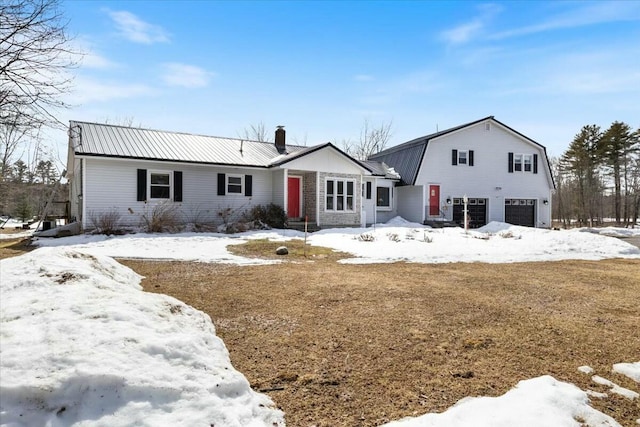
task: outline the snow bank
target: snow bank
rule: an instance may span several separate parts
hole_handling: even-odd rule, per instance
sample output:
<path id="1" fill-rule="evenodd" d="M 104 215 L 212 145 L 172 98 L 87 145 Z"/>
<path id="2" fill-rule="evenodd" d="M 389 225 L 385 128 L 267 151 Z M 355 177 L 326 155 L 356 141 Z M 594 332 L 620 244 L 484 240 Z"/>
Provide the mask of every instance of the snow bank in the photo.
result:
<path id="1" fill-rule="evenodd" d="M 434 229 L 396 217 L 386 224 L 378 224 L 374 227 L 324 229 L 309 235 L 307 243 L 353 254 L 354 258 L 343 260 L 344 263 L 386 263 L 402 261 L 420 263 L 480 262 L 493 263 L 549 261 L 573 259 L 597 260 L 611 258 L 640 258 L 640 249 L 619 239 L 572 230 L 568 231 L 557 231 L 515 226 L 503 223 L 493 222 L 479 229 L 466 232 L 460 228 Z M 252 239 L 266 239 L 282 241 L 303 237 L 303 233 L 291 230 L 270 230 L 266 231 L 254 231 L 231 235 L 215 233 L 135 234 L 122 236 L 84 235 L 55 239 L 36 239 L 35 244 L 42 246 L 69 246 L 86 253 L 115 257 L 210 262 L 244 265 L 268 264 L 278 261 L 240 257 L 232 254 L 226 249 L 227 245 L 240 244 Z"/>
<path id="2" fill-rule="evenodd" d="M 608 427 L 621 426 L 614 419 L 590 407 L 587 393 L 574 385 L 558 381 L 549 375 L 541 377 L 519 382 L 517 386 L 500 397 L 482 397 L 461 399 L 457 404 L 440 414 L 431 413 L 415 418 L 408 418 L 386 424 L 383 427 L 504 427 L 537 427 L 541 426 L 572 427 L 577 425 L 576 419 L 582 419 L 582 424 L 591 427 Z"/>
<path id="3" fill-rule="evenodd" d="M 611 227 L 603 227 L 601 228 L 578 228 L 579 231 L 602 235 L 612 237 L 626 238 L 633 237 L 640 237 L 640 228 L 633 228 Z"/>
<path id="4" fill-rule="evenodd" d="M 226 348 L 218 337 L 208 316 L 171 297 L 142 292 L 139 284 L 141 277 L 131 270 L 104 256 L 91 255 L 66 248 L 42 248 L 25 255 L 0 261 L 2 304 L 0 308 L 0 321 L 2 325 L 0 424 L 8 426 L 61 426 L 65 425 L 152 426 L 165 425 L 284 426 L 283 414 L 274 408 L 270 398 L 252 391 L 246 378 L 232 367 Z"/>

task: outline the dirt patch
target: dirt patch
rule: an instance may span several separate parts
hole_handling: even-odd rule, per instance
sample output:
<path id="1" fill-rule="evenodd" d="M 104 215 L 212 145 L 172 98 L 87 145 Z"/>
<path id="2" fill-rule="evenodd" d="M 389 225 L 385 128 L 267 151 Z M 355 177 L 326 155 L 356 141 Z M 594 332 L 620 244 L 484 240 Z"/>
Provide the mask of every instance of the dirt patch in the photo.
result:
<path id="1" fill-rule="evenodd" d="M 597 374 L 638 392 L 638 384 L 623 376 L 611 373 L 613 363 L 637 361 L 640 354 L 640 260 L 577 261 L 509 264 L 415 264 L 341 265 L 328 258 L 309 262 L 291 262 L 275 265 L 244 267 L 200 263 L 121 261 L 148 278 L 143 281 L 144 290 L 171 295 L 209 314 L 229 350 L 233 365 L 248 378 L 254 389 L 268 393 L 285 412 L 289 426 L 376 426 L 391 420 L 445 410 L 464 396 L 497 396 L 511 389 L 518 381 L 546 374 L 603 393 L 609 389 L 591 382 L 591 377 L 577 371 L 578 366 L 591 365 Z M 635 426 L 640 414 L 639 402 L 611 395 L 605 399 L 592 398 L 594 406 L 627 427 Z"/>
<path id="2" fill-rule="evenodd" d="M 3 259 L 18 256 L 31 251 L 37 247 L 30 245 L 31 241 L 29 238 L 18 238 L 16 239 L 6 239 L 0 240 L 0 259 Z"/>

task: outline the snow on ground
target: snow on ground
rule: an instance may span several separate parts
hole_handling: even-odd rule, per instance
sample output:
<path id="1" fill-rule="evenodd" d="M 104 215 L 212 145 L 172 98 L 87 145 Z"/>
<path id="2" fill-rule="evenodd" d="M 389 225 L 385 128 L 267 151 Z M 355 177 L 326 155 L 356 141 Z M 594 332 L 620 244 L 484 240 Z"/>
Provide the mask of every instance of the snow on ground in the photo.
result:
<path id="1" fill-rule="evenodd" d="M 304 236 L 300 232 L 277 230 L 244 233 L 237 235 L 195 233 L 169 234 L 136 234 L 114 237 L 85 235 L 55 239 L 37 239 L 41 248 L 19 257 L 0 261 L 2 303 L 0 309 L 2 347 L 0 351 L 0 425 L 5 426 L 172 425 L 259 426 L 284 425 L 283 415 L 273 407 L 269 398 L 251 390 L 246 379 L 231 366 L 226 348 L 218 337 L 208 316 L 168 296 L 140 292 L 140 276 L 107 256 L 231 263 L 245 265 L 268 262 L 234 256 L 227 251 L 225 246 L 261 238 L 283 241 Z M 573 259 L 640 258 L 640 249 L 617 239 L 578 231 L 556 231 L 522 228 L 496 222 L 467 233 L 460 229 L 431 229 L 396 218 L 389 223 L 371 228 L 322 230 L 309 236 L 310 243 L 352 253 L 356 257 L 345 262 L 504 262 Z M 505 395 L 496 398 L 480 397 L 463 399 L 447 411 L 389 423 L 386 427 L 469 426 L 576 426 L 576 418 L 591 427 L 620 426 L 616 421 L 588 406 L 588 397 L 606 396 L 545 376 L 523 381 Z M 640 362 L 614 364 L 614 370 L 640 382 Z M 594 372 L 583 365 L 581 372 Z"/>
<path id="2" fill-rule="evenodd" d="M 640 383 L 640 361 L 635 363 L 619 363 L 613 365 L 613 371 L 621 374 L 626 376 L 630 378 L 636 382 Z"/>
<path id="3" fill-rule="evenodd" d="M 600 228 L 578 228 L 579 231 L 602 235 L 612 237 L 628 238 L 629 237 L 640 237 L 640 228 L 605 227 Z"/>
<path id="4" fill-rule="evenodd" d="M 139 275 L 108 257 L 90 255 L 66 248 L 41 248 L 25 255 L 0 261 L 2 303 L 0 307 L 2 347 L 0 351 L 0 425 L 5 426 L 157 426 L 161 425 L 204 426 L 284 426 L 283 414 L 274 408 L 270 399 L 251 390 L 247 379 L 232 367 L 227 350 L 207 315 L 171 297 L 141 291 Z"/>
<path id="5" fill-rule="evenodd" d="M 402 261 L 420 263 L 476 262 L 499 263 L 579 259 L 596 260 L 610 258 L 640 258 L 640 249 L 619 239 L 576 230 L 560 231 L 514 226 L 508 224 L 493 222 L 479 229 L 466 232 L 459 228 L 432 229 L 419 224 L 406 222 L 400 218 L 395 218 L 388 223 L 367 228 L 343 228 L 322 230 L 309 235 L 308 242 L 313 245 L 324 246 L 352 254 L 354 258 L 344 259 L 343 263 L 385 263 Z M 263 238 L 280 241 L 303 237 L 302 233 L 291 230 L 251 231 L 234 235 L 211 233 L 150 234 L 133 234 L 121 236 L 84 235 L 55 239 L 39 238 L 35 244 L 42 246 L 70 246 L 88 253 L 126 258 L 170 259 L 192 261 L 244 264 L 268 263 L 273 261 L 250 259 L 233 255 L 226 250 L 227 245 L 240 244 L 249 239 Z"/>
<path id="6" fill-rule="evenodd" d="M 614 419 L 592 408 L 587 394 L 574 385 L 558 381 L 549 375 L 519 382 L 516 387 L 499 397 L 480 397 L 463 399 L 443 413 L 431 413 L 418 417 L 405 419 L 385 424 L 384 427 L 504 427 L 572 426 L 577 426 L 576 418 L 583 420 L 581 425 L 609 427 L 620 426 Z"/>

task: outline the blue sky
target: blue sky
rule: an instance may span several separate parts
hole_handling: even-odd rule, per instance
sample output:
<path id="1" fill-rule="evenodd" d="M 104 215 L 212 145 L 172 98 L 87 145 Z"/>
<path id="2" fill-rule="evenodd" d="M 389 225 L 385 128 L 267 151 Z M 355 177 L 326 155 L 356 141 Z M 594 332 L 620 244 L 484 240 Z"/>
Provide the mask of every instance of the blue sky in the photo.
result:
<path id="1" fill-rule="evenodd" d="M 75 90 L 66 100 L 75 107 L 60 114 L 61 120 L 116 121 L 129 118 L 143 127 L 238 138 L 248 126 L 262 122 L 270 130 L 285 124 L 288 141 L 309 145 L 358 137 L 365 118 L 372 124 L 392 122 L 391 145 L 491 115 L 547 147 L 549 154 L 560 156 L 583 125 L 595 123 L 606 129 L 615 119 L 640 128 L 640 1 L 603 2 L 517 1 L 504 2 L 334 1 L 67 1 L 62 3 L 76 46 L 86 53 L 81 66 L 75 70 Z"/>

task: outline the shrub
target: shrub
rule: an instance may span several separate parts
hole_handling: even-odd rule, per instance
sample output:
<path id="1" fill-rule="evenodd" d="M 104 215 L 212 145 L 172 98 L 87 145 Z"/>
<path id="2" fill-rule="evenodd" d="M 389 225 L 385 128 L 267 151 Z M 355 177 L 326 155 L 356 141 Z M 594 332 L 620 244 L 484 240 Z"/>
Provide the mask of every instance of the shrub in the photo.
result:
<path id="1" fill-rule="evenodd" d="M 148 210 L 149 206 L 145 205 L 145 212 L 142 216 L 142 227 L 148 232 L 174 232 L 179 230 L 179 223 L 178 206 L 170 202 L 162 202 L 162 203 L 155 205 L 150 212 Z"/>
<path id="2" fill-rule="evenodd" d="M 115 207 L 107 211 L 98 213 L 91 211 L 89 214 L 89 220 L 93 228 L 95 233 L 108 235 L 115 234 L 123 234 L 120 223 L 122 215 Z"/>
<path id="3" fill-rule="evenodd" d="M 399 237 L 397 233 L 388 233 L 387 236 L 388 237 L 390 241 L 396 242 L 400 242 L 401 239 Z"/>
<path id="4" fill-rule="evenodd" d="M 371 242 L 375 241 L 375 237 L 373 234 L 367 233 L 363 233 L 356 237 L 357 240 L 365 242 Z"/>
<path id="5" fill-rule="evenodd" d="M 250 209 L 244 216 L 246 221 L 250 222 L 251 221 L 260 222 L 272 228 L 285 228 L 287 217 L 286 213 L 282 207 L 272 203 L 265 206 L 261 205 L 257 205 Z"/>

